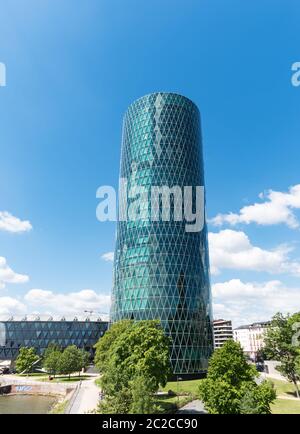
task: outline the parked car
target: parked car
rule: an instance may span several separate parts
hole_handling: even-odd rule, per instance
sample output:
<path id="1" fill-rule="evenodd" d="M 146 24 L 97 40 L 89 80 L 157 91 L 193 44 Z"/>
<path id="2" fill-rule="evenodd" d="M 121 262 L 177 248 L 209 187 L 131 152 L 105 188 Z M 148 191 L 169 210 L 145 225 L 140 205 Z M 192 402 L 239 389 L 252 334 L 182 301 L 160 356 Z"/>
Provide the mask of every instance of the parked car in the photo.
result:
<path id="1" fill-rule="evenodd" d="M 263 362 L 260 362 L 256 363 L 256 370 L 259 372 L 263 372 L 265 371 L 264 364 Z"/>

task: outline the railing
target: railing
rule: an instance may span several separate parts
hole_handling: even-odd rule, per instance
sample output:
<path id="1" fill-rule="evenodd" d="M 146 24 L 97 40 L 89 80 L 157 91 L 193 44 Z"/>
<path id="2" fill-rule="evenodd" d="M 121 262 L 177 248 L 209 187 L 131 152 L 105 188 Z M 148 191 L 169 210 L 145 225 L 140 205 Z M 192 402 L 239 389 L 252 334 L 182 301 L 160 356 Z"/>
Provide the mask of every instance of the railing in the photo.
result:
<path id="1" fill-rule="evenodd" d="M 68 404 L 64 413 L 69 415 L 75 402 L 77 398 L 81 387 L 82 381 L 80 381 L 79 384 L 77 384 L 73 392 L 70 400 Z"/>

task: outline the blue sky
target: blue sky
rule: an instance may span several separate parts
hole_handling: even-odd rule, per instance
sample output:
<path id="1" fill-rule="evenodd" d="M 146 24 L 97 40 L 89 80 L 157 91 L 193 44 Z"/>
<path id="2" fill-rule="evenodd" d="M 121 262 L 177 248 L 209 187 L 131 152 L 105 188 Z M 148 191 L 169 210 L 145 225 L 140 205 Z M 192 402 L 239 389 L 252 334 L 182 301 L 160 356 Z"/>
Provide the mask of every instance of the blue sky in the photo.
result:
<path id="1" fill-rule="evenodd" d="M 297 0 L 272 0 L 244 2 L 237 0 L 154 0 L 150 2 L 134 0 L 51 0 L 1 1 L 0 32 L 0 61 L 6 64 L 7 86 L 0 88 L 0 212 L 31 223 L 14 233 L 2 224 L 0 241 L 0 314 L 41 311 L 81 313 L 84 308 L 107 311 L 112 278 L 112 262 L 103 260 L 100 256 L 114 249 L 115 223 L 98 223 L 95 214 L 97 204 L 96 191 L 100 185 L 118 185 L 122 116 L 128 105 L 136 98 L 154 91 L 170 91 L 184 94 L 197 103 L 202 117 L 208 217 L 212 219 L 219 214 L 238 213 L 242 207 L 271 201 L 270 218 L 265 208 L 245 209 L 245 218 L 235 218 L 234 224 L 224 217 L 210 223 L 213 263 L 212 278 L 216 316 L 232 317 L 236 323 L 266 319 L 281 306 L 283 310 L 300 309 L 300 256 L 298 219 L 300 220 L 299 190 L 288 188 L 299 185 L 300 137 L 299 113 L 300 89 L 291 85 L 291 65 L 300 59 L 300 38 L 298 29 L 300 6 Z M 283 193 L 281 197 L 259 199 L 258 194 L 269 189 Z M 291 212 L 296 222 L 294 226 L 289 219 Z"/>

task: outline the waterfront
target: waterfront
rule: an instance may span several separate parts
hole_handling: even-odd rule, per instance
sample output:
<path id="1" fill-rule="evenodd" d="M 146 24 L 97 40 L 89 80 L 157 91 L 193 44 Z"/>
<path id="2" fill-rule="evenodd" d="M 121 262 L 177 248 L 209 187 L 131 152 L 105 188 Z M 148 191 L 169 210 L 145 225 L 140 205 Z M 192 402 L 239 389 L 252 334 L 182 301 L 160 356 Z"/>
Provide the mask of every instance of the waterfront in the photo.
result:
<path id="1" fill-rule="evenodd" d="M 57 398 L 47 396 L 21 395 L 9 395 L 5 396 L 0 396 L 0 414 L 44 414 L 48 413 L 51 409 Z"/>

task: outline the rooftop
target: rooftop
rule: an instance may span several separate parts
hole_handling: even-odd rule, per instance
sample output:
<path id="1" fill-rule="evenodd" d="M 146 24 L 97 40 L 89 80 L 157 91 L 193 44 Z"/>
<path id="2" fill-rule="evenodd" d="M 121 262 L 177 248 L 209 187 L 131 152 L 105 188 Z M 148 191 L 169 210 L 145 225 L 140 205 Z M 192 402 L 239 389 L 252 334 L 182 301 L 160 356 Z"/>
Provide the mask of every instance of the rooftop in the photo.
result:
<path id="1" fill-rule="evenodd" d="M 215 319 L 214 318 L 213 323 L 224 322 L 231 322 L 231 320 L 219 319 Z"/>
<path id="2" fill-rule="evenodd" d="M 108 322 L 109 318 L 109 314 L 97 315 L 86 315 L 76 316 L 66 315 L 56 316 L 41 314 L 42 315 L 36 314 L 32 314 L 28 315 L 0 315 L 0 322 L 6 322 L 11 321 L 15 322 L 20 321 L 50 321 L 57 322 L 66 321 L 95 322 Z"/>
<path id="3" fill-rule="evenodd" d="M 255 328 L 266 327 L 270 325 L 271 323 L 271 321 L 265 321 L 263 322 L 257 322 L 250 324 L 240 326 L 236 328 L 235 329 L 235 330 L 248 329 Z"/>

